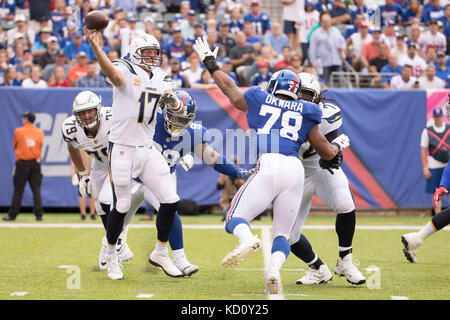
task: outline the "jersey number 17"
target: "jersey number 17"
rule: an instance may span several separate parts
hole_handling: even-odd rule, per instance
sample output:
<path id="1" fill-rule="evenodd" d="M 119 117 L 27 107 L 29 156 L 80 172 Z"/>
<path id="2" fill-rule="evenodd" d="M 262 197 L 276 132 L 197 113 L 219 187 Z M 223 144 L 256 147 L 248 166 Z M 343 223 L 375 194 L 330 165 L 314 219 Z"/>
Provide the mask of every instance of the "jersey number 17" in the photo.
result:
<path id="1" fill-rule="evenodd" d="M 146 110 L 150 110 L 149 112 L 151 113 L 149 121 L 147 123 L 148 125 L 152 123 L 155 118 L 155 115 L 158 108 L 157 104 L 161 96 L 161 94 L 159 94 L 147 91 L 142 91 L 142 92 L 138 101 L 139 103 L 139 109 L 137 123 L 143 123 L 145 118 L 145 114 Z"/>

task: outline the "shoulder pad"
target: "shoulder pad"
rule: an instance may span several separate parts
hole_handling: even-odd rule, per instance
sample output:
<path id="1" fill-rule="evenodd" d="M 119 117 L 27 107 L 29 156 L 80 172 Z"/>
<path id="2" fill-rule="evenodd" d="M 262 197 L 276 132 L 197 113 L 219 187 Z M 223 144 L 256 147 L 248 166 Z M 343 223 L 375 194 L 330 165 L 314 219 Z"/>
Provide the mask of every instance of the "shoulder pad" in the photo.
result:
<path id="1" fill-rule="evenodd" d="M 122 65 L 126 67 L 131 73 L 137 75 L 137 73 L 135 71 L 133 66 L 130 61 L 123 59 L 117 59 L 112 62 L 114 64 L 112 65 L 118 66 Z"/>
<path id="2" fill-rule="evenodd" d="M 71 142 L 76 140 L 76 134 L 77 128 L 76 121 L 74 116 L 70 116 L 63 122 L 61 130 L 62 130 L 63 139 L 67 142 Z"/>
<path id="3" fill-rule="evenodd" d="M 167 75 L 166 75 L 163 80 L 163 81 L 172 82 L 173 80 L 171 76 Z"/>
<path id="4" fill-rule="evenodd" d="M 203 128 L 201 124 L 199 123 L 193 122 L 188 126 L 193 130 L 199 130 Z"/>
<path id="5" fill-rule="evenodd" d="M 322 110 L 322 116 L 323 120 L 324 120 L 331 124 L 338 121 L 343 118 L 342 117 L 342 111 L 340 108 L 333 104 L 329 103 L 321 103 L 320 106 Z"/>

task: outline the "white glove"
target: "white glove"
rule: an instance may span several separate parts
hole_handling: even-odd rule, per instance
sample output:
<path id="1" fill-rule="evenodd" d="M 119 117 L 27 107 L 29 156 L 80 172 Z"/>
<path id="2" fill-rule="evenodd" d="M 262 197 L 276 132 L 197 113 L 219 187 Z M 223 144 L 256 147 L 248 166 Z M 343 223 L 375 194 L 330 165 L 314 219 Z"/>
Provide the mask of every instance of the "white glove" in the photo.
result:
<path id="1" fill-rule="evenodd" d="M 73 186 L 77 186 L 79 183 L 79 178 L 77 173 L 74 173 L 72 176 L 72 184 Z"/>
<path id="2" fill-rule="evenodd" d="M 342 150 L 350 146 L 350 142 L 348 136 L 344 134 L 341 134 L 330 143 L 333 144 L 337 146 L 339 150 Z"/>
<path id="3" fill-rule="evenodd" d="M 180 159 L 180 164 L 186 172 L 187 171 L 188 171 L 193 167 L 194 163 L 194 159 L 191 154 L 188 154 L 186 155 Z"/>
<path id="4" fill-rule="evenodd" d="M 204 36 L 203 39 L 199 37 L 195 40 L 195 44 L 193 45 L 193 49 L 195 50 L 199 57 L 201 62 L 203 62 L 206 57 L 209 56 L 213 56 L 215 59 L 217 56 L 217 54 L 219 47 L 215 47 L 217 48 L 212 52 L 209 47 L 206 36 Z"/>
<path id="5" fill-rule="evenodd" d="M 89 195 L 89 197 L 92 191 L 89 175 L 86 173 L 82 175 L 81 174 L 78 185 L 79 187 L 79 192 L 82 197 L 85 198 Z"/>

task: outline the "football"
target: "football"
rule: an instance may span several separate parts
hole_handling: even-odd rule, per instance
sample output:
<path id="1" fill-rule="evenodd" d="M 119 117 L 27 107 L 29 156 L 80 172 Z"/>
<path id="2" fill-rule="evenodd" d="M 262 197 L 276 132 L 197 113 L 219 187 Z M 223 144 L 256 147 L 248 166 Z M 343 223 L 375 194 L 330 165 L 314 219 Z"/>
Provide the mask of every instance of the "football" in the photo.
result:
<path id="1" fill-rule="evenodd" d="M 88 29 L 100 31 L 106 28 L 109 22 L 109 18 L 101 11 L 100 10 L 96 10 L 91 12 L 86 16 L 85 21 L 85 25 Z"/>

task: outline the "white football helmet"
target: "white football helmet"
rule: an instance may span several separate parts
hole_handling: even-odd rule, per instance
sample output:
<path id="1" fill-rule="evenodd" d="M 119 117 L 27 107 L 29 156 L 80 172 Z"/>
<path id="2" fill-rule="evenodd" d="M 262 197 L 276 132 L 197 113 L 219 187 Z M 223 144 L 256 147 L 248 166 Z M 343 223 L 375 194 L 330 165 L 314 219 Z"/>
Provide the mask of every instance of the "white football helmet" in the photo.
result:
<path id="1" fill-rule="evenodd" d="M 162 60 L 162 51 L 159 43 L 157 39 L 153 36 L 149 34 L 142 32 L 138 32 L 135 36 L 132 41 L 129 48 L 130 60 L 132 63 L 146 68 L 151 71 L 153 68 L 161 66 Z M 141 51 L 145 49 L 151 49 L 156 51 L 154 55 L 147 55 L 143 56 Z M 146 60 L 151 60 L 151 62 L 146 62 Z"/>
<path id="2" fill-rule="evenodd" d="M 100 109 L 102 105 L 100 97 L 91 91 L 82 91 L 74 99 L 72 112 L 76 119 L 76 120 L 80 126 L 86 129 L 90 129 L 94 127 L 99 123 L 100 119 Z M 93 120 L 86 123 L 86 119 L 83 121 L 80 116 L 80 112 L 89 110 L 91 109 L 96 109 L 96 114 Z"/>
<path id="3" fill-rule="evenodd" d="M 320 84 L 316 77 L 310 73 L 302 72 L 300 73 L 299 73 L 301 84 L 301 89 L 300 98 L 314 103 L 318 103 L 320 98 L 321 90 Z M 302 95 L 302 91 L 306 91 L 310 93 L 312 95 L 310 96 L 306 96 Z"/>

